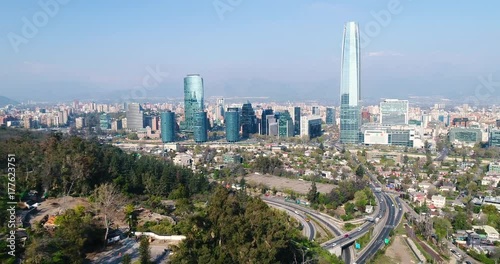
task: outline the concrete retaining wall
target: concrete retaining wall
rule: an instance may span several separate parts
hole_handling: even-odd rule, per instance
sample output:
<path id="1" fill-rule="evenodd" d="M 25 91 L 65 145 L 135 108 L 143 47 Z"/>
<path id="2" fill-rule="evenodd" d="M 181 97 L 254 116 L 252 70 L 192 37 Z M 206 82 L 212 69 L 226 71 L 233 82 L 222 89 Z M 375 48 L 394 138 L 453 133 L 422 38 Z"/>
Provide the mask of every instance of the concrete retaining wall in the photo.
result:
<path id="1" fill-rule="evenodd" d="M 134 235 L 139 236 L 143 235 L 151 237 L 157 240 L 162 240 L 177 241 L 181 241 L 187 238 L 184 236 L 175 235 L 173 236 L 161 236 L 156 234 L 152 232 L 134 232 Z"/>
<path id="2" fill-rule="evenodd" d="M 412 251 L 417 257 L 419 260 L 425 264 L 426 263 L 426 259 L 425 257 L 416 246 L 414 242 L 409 238 L 407 236 L 406 241 L 408 245 Z"/>

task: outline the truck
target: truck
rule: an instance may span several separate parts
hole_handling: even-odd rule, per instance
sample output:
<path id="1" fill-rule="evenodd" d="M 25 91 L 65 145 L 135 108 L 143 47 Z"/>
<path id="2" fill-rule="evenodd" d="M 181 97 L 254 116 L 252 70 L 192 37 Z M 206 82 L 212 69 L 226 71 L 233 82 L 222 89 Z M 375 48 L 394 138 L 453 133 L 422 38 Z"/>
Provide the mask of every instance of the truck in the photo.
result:
<path id="1" fill-rule="evenodd" d="M 382 190 L 382 188 L 380 187 L 375 187 L 374 189 L 376 193 L 380 193 Z"/>

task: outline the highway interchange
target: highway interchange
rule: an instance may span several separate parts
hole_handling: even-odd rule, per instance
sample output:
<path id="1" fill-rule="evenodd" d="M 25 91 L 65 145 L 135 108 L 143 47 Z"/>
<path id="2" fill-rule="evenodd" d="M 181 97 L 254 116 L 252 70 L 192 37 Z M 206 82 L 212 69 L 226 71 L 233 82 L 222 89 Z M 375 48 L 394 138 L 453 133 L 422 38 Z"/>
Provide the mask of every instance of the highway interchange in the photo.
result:
<path id="1" fill-rule="evenodd" d="M 314 220 L 328 230 L 332 234 L 336 236 L 332 239 L 322 244 L 322 247 L 330 251 L 337 247 L 344 247 L 342 254 L 343 259 L 346 264 L 355 263 L 357 264 L 364 263 L 376 253 L 385 243 L 384 239 L 389 238 L 390 232 L 398 225 L 402 218 L 403 214 L 403 208 L 398 196 L 394 198 L 384 192 L 377 192 L 376 188 L 381 186 L 377 179 L 369 171 L 368 173 L 371 179 L 370 187 L 375 195 L 379 206 L 373 218 L 379 218 L 379 222 L 373 221 L 368 221 L 358 228 L 346 233 L 342 231 L 342 229 L 338 227 L 338 223 L 331 217 L 311 209 L 276 198 L 262 197 L 263 200 L 271 206 L 279 208 L 286 211 L 297 219 L 304 225 L 304 234 L 312 241 L 317 233 L 316 227 L 311 222 L 305 221 L 306 216 Z M 356 255 L 352 249 L 352 245 L 355 240 L 362 236 L 373 228 L 373 238 L 368 245 Z M 359 162 L 354 154 L 354 159 L 359 165 Z M 336 143 L 335 148 L 340 149 L 339 145 Z"/>

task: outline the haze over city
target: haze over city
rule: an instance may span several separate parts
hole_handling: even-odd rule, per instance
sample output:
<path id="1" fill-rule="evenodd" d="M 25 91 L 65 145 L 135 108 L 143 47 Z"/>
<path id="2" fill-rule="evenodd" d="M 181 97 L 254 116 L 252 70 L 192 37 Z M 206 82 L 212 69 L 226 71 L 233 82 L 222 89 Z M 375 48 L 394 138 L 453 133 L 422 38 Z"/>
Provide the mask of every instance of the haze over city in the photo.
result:
<path id="1" fill-rule="evenodd" d="M 426 1 L 373 1 L 360 4 L 347 1 L 257 1 L 182 1 L 154 2 L 108 1 L 104 3 L 80 1 L 65 1 L 53 12 L 45 12 L 41 5 L 34 2 L 11 1 L 2 5 L 0 36 L 4 36 L 0 44 L 3 55 L 0 64 L 1 95 L 20 101 L 36 100 L 106 99 L 137 86 L 147 73 L 146 67 L 158 67 L 168 75 L 157 87 L 148 91 L 148 97 L 182 97 L 182 77 L 190 73 L 201 73 L 205 78 L 206 96 L 266 96 L 282 100 L 321 99 L 338 104 L 339 96 L 341 42 L 343 25 L 346 21 L 359 21 L 361 33 L 367 36 L 362 52 L 362 100 L 396 97 L 405 99 L 409 96 L 441 96 L 448 98 L 459 99 L 474 95 L 482 77 L 495 81 L 500 79 L 500 58 L 496 50 L 500 35 L 500 29 L 495 22 L 499 3 L 495 1 L 486 1 L 479 4 L 468 1 L 442 1 L 430 3 Z M 27 36 L 23 30 L 27 20 L 31 22 L 38 11 L 49 14 L 46 23 L 35 23 L 36 33 Z M 488 90 L 492 96 L 498 97 L 500 89 Z"/>

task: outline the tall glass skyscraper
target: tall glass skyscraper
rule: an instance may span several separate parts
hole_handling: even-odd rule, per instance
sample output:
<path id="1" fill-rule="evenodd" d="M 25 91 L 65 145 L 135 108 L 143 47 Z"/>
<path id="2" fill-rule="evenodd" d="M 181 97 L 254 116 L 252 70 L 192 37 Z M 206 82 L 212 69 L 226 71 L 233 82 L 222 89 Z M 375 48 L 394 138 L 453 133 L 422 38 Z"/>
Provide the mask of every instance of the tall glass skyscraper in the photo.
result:
<path id="1" fill-rule="evenodd" d="M 175 117 L 175 113 L 170 111 L 165 112 L 161 113 L 161 138 L 163 143 L 172 142 L 176 141 L 175 140 L 175 128 L 176 124 Z"/>
<path id="2" fill-rule="evenodd" d="M 203 78 L 198 74 L 189 74 L 184 79 L 184 105 L 185 119 L 183 129 L 187 131 L 193 131 L 195 120 L 195 114 L 204 111 L 204 93 Z"/>
<path id="3" fill-rule="evenodd" d="M 301 108 L 299 107 L 294 107 L 294 118 L 293 116 L 294 121 L 295 131 L 294 135 L 300 135 L 301 127 Z"/>
<path id="4" fill-rule="evenodd" d="M 264 109 L 261 116 L 261 123 L 260 134 L 263 135 L 268 135 L 268 129 L 267 131 L 268 125 L 268 123 L 267 116 L 272 115 L 274 113 L 272 109 Z"/>
<path id="5" fill-rule="evenodd" d="M 361 111 L 360 100 L 360 38 L 358 24 L 355 22 L 347 22 L 344 27 L 342 48 L 341 69 L 340 100 L 340 140 L 342 143 L 355 144 L 360 142 Z"/>
<path id="6" fill-rule="evenodd" d="M 327 107 L 326 110 L 326 118 L 325 120 L 326 124 L 330 125 L 334 125 L 335 123 L 335 109 L 330 107 Z"/>
<path id="7" fill-rule="evenodd" d="M 290 114 L 288 110 L 286 110 L 279 116 L 278 123 L 278 134 L 279 138 L 283 138 L 292 137 L 294 136 L 294 124 Z"/>
<path id="8" fill-rule="evenodd" d="M 240 115 L 239 108 L 228 108 L 226 112 L 225 113 L 224 122 L 225 120 L 226 130 L 226 140 L 229 142 L 235 142 L 239 141 L 240 119 Z"/>
<path id="9" fill-rule="evenodd" d="M 194 138 L 195 142 L 199 143 L 206 142 L 208 137 L 208 127 L 207 112 L 203 111 L 204 112 L 198 112 L 194 114 L 194 127 L 193 125 Z"/>
<path id="10" fill-rule="evenodd" d="M 127 121 L 127 127 L 128 129 L 136 131 L 140 129 L 144 128 L 144 115 L 142 107 L 137 103 L 130 103 L 127 105 L 128 109 L 126 113 Z"/>
<path id="11" fill-rule="evenodd" d="M 248 138 L 250 134 L 254 134 L 258 132 L 258 128 L 257 119 L 255 112 L 250 102 L 247 101 L 247 103 L 243 104 L 241 114 L 242 138 Z"/>

